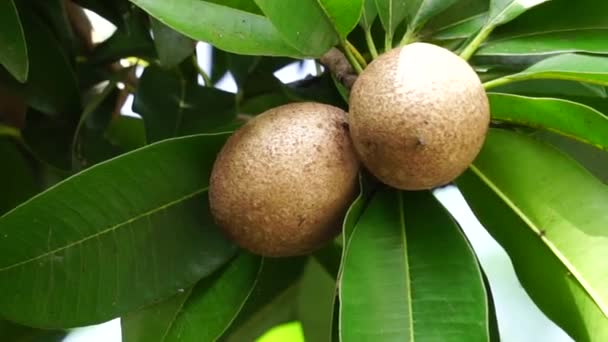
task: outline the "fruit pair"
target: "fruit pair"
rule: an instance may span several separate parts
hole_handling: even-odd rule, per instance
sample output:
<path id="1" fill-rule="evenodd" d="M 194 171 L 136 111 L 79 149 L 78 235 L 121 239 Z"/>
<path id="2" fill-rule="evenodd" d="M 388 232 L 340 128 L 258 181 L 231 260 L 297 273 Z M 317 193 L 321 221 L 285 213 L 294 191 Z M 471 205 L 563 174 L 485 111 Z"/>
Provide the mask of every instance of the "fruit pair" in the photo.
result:
<path id="1" fill-rule="evenodd" d="M 383 183 L 404 190 L 429 189 L 449 183 L 467 168 L 481 149 L 489 124 L 489 107 L 484 89 L 477 75 L 465 61 L 448 50 L 426 43 L 415 43 L 388 52 L 374 60 L 361 74 L 354 85 L 350 97 L 350 117 L 339 108 L 316 103 L 296 103 L 274 108 L 256 117 L 236 132 L 228 141 L 218 156 L 212 172 L 209 193 L 212 212 L 217 222 L 237 244 L 257 254 L 269 256 L 287 256 L 305 254 L 318 248 L 339 233 L 342 219 L 357 190 L 358 160 Z"/>

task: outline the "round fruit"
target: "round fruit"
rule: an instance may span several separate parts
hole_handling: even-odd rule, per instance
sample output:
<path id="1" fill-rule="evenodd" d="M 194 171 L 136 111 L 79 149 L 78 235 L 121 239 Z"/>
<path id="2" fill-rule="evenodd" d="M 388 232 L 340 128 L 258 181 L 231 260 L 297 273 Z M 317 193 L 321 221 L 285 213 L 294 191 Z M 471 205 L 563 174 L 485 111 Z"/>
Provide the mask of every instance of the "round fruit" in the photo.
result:
<path id="1" fill-rule="evenodd" d="M 256 254 L 267 256 L 289 256 L 305 254 L 320 247 L 339 233 L 343 216 L 357 189 L 358 162 L 348 132 L 345 112 L 338 108 L 316 103 L 294 103 L 272 109 L 254 118 L 232 135 L 219 154 L 212 170 L 209 191 L 211 211 L 216 221 L 238 245 Z"/>
<path id="2" fill-rule="evenodd" d="M 490 122 L 488 99 L 480 80 L 472 68 L 463 59 L 446 49 L 426 43 L 416 43 L 392 50 L 373 61 L 361 74 L 353 86 L 350 99 L 350 131 L 356 151 L 368 170 L 386 184 L 404 190 L 416 190 L 429 189 L 449 183 L 464 171 L 472 162 L 482 147 Z"/>

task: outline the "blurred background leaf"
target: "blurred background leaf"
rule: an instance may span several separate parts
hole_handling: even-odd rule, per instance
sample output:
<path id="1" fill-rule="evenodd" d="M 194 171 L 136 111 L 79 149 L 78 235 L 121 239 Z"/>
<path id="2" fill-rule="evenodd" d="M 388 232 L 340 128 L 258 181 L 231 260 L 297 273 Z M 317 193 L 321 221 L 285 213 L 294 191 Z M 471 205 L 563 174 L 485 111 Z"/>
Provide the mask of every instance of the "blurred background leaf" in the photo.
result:
<path id="1" fill-rule="evenodd" d="M 16 78 L 19 82 L 24 82 L 27 80 L 29 68 L 28 53 L 23 30 L 16 6 L 12 0 L 8 0 L 0 3 L 0 46 L 4 47 L 0 50 L 0 64 L 4 66 L 12 76 Z"/>
<path id="2" fill-rule="evenodd" d="M 234 94 L 210 87 L 199 86 L 195 80 L 189 80 L 178 70 L 166 70 L 153 66 L 148 66 L 142 76 L 135 94 L 133 109 L 143 117 L 146 128 L 146 136 L 150 142 L 157 141 L 173 137 L 213 131 L 233 121 L 236 117 L 236 99 Z"/>

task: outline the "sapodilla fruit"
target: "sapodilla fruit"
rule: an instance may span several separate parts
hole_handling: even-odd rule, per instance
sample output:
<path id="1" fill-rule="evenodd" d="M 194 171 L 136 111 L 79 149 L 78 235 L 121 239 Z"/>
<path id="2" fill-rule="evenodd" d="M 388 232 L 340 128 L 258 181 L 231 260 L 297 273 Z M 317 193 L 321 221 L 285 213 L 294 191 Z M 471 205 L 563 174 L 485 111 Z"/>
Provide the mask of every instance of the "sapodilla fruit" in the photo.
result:
<path id="1" fill-rule="evenodd" d="M 293 103 L 269 110 L 251 120 L 231 136 L 217 157 L 211 175 L 209 193 L 211 211 L 216 221 L 230 238 L 242 247 L 256 254 L 274 257 L 301 255 L 317 249 L 336 236 L 340 231 L 342 219 L 357 190 L 359 164 L 349 136 L 345 112 L 335 107 L 317 103 Z"/>
<path id="2" fill-rule="evenodd" d="M 356 150 L 365 167 L 381 181 L 395 188 L 406 190 L 417 190 L 428 189 L 447 184 L 458 176 L 470 165 L 481 149 L 489 126 L 490 118 L 488 100 L 480 79 L 468 63 L 447 49 L 425 43 L 414 43 L 404 47 L 394 49 L 378 57 L 360 74 L 352 89 L 350 97 L 350 132 Z"/>

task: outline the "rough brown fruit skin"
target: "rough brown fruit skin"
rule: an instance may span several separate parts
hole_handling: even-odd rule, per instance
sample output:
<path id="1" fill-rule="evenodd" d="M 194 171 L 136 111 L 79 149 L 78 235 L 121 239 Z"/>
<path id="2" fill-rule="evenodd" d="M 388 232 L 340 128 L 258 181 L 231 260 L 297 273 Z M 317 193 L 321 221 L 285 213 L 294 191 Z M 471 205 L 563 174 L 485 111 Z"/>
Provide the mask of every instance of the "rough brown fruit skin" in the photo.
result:
<path id="1" fill-rule="evenodd" d="M 446 49 L 426 43 L 416 43 L 392 50 L 373 61 L 361 74 L 353 86 L 350 98 L 350 130 L 355 148 L 363 164 L 384 183 L 403 190 L 416 190 L 429 189 L 449 183 L 466 169 L 478 154 L 483 144 L 490 123 L 489 106 L 485 91 L 476 73 L 463 59 Z"/>
<path id="2" fill-rule="evenodd" d="M 231 136 L 219 154 L 212 171 L 209 191 L 211 211 L 217 222 L 238 245 L 256 254 L 276 257 L 306 254 L 326 243 L 339 233 L 343 216 L 356 192 L 357 186 L 358 162 L 348 132 L 345 112 L 338 108 L 316 103 L 294 103 L 272 109 L 253 119 Z"/>

